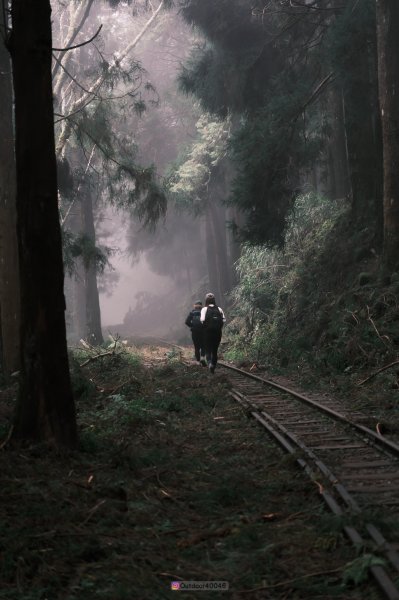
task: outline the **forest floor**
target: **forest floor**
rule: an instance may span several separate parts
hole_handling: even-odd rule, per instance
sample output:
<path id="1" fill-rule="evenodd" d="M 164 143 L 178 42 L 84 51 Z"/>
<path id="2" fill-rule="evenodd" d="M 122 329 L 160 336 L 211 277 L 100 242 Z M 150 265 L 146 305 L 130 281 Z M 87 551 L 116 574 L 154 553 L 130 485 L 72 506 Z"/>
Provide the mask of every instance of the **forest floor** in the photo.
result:
<path id="1" fill-rule="evenodd" d="M 0 451 L 0 599 L 5 600 L 156 600 L 171 597 L 172 581 L 228 581 L 228 592 L 180 592 L 182 598 L 212 598 L 291 600 L 307 599 L 372 600 L 381 597 L 366 575 L 370 555 L 365 547 L 356 552 L 343 537 L 341 521 L 327 513 L 314 484 L 295 468 L 294 460 L 284 455 L 229 396 L 229 381 L 220 369 L 214 376 L 202 368 L 170 347 L 123 348 L 80 367 L 88 358 L 84 351 L 73 353 L 72 368 L 80 433 L 80 451 L 61 455 L 43 445 L 29 445 L 22 448 L 3 444 Z M 0 389 L 0 438 L 5 439 L 11 422 L 17 384 Z"/>

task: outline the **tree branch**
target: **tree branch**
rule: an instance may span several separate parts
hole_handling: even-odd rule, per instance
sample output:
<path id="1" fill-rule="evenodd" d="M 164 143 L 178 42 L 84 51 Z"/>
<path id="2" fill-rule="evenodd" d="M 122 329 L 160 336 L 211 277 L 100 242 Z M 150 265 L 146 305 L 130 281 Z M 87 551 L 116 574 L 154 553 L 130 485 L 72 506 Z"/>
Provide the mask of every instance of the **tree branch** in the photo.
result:
<path id="1" fill-rule="evenodd" d="M 69 38 L 66 43 L 67 48 L 73 43 L 88 17 L 94 0 L 88 0 L 86 8 L 82 15 L 82 16 L 78 25 L 74 28 L 75 18 L 72 24 L 73 29 Z M 60 64 L 55 65 L 52 73 L 53 81 L 58 71 Z M 61 55 L 58 57 L 59 61 L 62 61 L 64 54 L 65 56 L 66 51 L 62 51 Z M 71 30 L 71 23 L 70 28 Z"/>
<path id="2" fill-rule="evenodd" d="M 67 69 L 55 55 L 53 53 L 53 57 L 56 62 L 59 66 L 70 79 L 84 92 L 89 95 L 94 94 L 92 95 L 96 95 L 96 93 L 87 89 L 77 81 L 77 80 Z"/>
<path id="3" fill-rule="evenodd" d="M 161 10 L 164 4 L 164 0 L 161 1 L 157 9 L 153 13 L 153 14 L 133 41 L 126 48 L 120 57 L 119 56 L 117 61 L 122 62 L 130 52 L 138 43 L 149 28 Z"/>
<path id="4" fill-rule="evenodd" d="M 360 386 L 364 384 L 366 382 L 373 378 L 378 374 L 383 371 L 388 369 L 395 365 L 399 364 L 399 360 L 396 360 L 396 361 L 389 363 L 389 364 L 382 367 L 366 378 L 358 383 L 357 385 Z"/>
<path id="5" fill-rule="evenodd" d="M 90 363 L 96 360 L 105 356 L 112 355 L 116 354 L 114 350 L 111 351 L 108 351 L 91 357 L 86 360 L 86 361 L 79 365 L 81 367 L 85 366 Z"/>
<path id="6" fill-rule="evenodd" d="M 302 113 L 303 113 L 307 106 L 313 102 L 317 97 L 325 86 L 333 81 L 336 77 L 335 73 L 331 72 L 319 83 L 310 96 L 300 108 L 294 119 L 295 122 Z"/>
<path id="7" fill-rule="evenodd" d="M 161 0 L 160 4 L 153 14 L 136 37 L 124 50 L 118 58 L 114 61 L 114 65 L 109 65 L 107 71 L 110 71 L 115 64 L 121 64 L 134 47 L 136 46 L 155 19 L 164 5 L 165 0 Z M 62 131 L 56 147 L 56 153 L 57 157 L 61 156 L 65 145 L 69 137 L 67 124 L 65 124 Z M 87 94 L 82 96 L 73 103 L 69 109 L 71 114 L 74 114 L 80 110 L 86 104 L 87 98 Z M 99 89 L 104 81 L 104 76 L 100 75 L 91 87 L 89 88 L 88 93 L 92 94 L 94 89 Z"/>
<path id="8" fill-rule="evenodd" d="M 76 198 L 80 190 L 82 182 L 90 167 L 96 146 L 96 144 L 94 144 L 87 164 L 82 178 L 78 186 L 75 197 L 74 198 L 67 210 L 65 215 L 61 220 L 61 228 L 64 226 L 67 219 L 75 203 Z"/>
<path id="9" fill-rule="evenodd" d="M 96 33 L 88 40 L 79 44 L 71 46 L 64 48 L 52 48 L 53 51 L 57 51 L 65 53 L 66 52 L 86 45 L 92 42 L 99 34 L 103 26 L 101 23 Z"/>

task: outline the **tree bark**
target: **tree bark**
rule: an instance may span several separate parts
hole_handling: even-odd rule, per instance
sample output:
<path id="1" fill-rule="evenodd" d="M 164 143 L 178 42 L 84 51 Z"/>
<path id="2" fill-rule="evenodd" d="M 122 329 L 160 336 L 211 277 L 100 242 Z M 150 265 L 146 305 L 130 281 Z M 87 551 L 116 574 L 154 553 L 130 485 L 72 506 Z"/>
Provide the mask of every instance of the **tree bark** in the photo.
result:
<path id="1" fill-rule="evenodd" d="M 209 282 L 213 292 L 216 296 L 217 302 L 223 303 L 227 294 L 231 289 L 231 267 L 228 263 L 227 254 L 227 247 L 226 224 L 220 213 L 222 209 L 224 214 L 224 209 L 216 204 L 217 200 L 208 200 L 206 210 L 206 248 L 207 262 Z"/>
<path id="2" fill-rule="evenodd" d="M 226 227 L 225 210 L 215 200 L 210 203 L 210 207 L 211 223 L 214 241 L 215 251 L 214 260 L 216 267 L 216 269 L 220 302 L 224 301 L 226 294 L 230 292 L 231 288 L 231 266 L 228 262 L 227 253 L 227 242 Z"/>
<path id="3" fill-rule="evenodd" d="M 216 249 L 215 244 L 211 219 L 212 218 L 210 212 L 208 205 L 207 207 L 205 217 L 205 240 L 207 264 L 208 277 L 209 281 L 210 291 L 216 295 L 220 295 L 220 292 L 218 288 L 218 279 L 215 260 Z M 221 301 L 218 298 L 217 301 Z"/>
<path id="4" fill-rule="evenodd" d="M 86 322 L 86 300 L 85 277 L 85 271 L 82 259 L 78 256 L 76 266 L 76 273 L 74 277 L 73 295 L 74 317 L 76 320 L 76 328 L 78 339 L 86 338 L 87 331 Z"/>
<path id="5" fill-rule="evenodd" d="M 5 46 L 0 41 L 0 96 L 1 100 L 0 115 L 0 295 L 1 317 L 2 347 L 2 361 L 3 373 L 6 377 L 19 369 L 19 327 L 20 323 L 19 298 L 18 255 L 16 227 L 16 181 L 14 147 L 12 82 L 10 57 Z M 3 32 L 5 28 L 4 17 L 4 12 L 0 10 L 0 28 Z"/>
<path id="6" fill-rule="evenodd" d="M 238 282 L 238 278 L 236 268 L 236 264 L 239 259 L 241 255 L 241 245 L 238 238 L 237 234 L 232 228 L 228 232 L 229 259 L 229 263 L 231 266 L 231 283 L 234 287 Z M 231 225 L 239 227 L 242 226 L 243 220 L 243 216 L 236 207 L 229 207 L 227 214 L 227 218 Z"/>
<path id="7" fill-rule="evenodd" d="M 82 258 L 79 256 L 75 258 L 74 267 L 74 272 L 66 277 L 64 284 L 64 290 L 66 301 L 67 317 L 69 316 L 69 324 L 67 319 L 67 334 L 74 343 L 86 337 L 85 274 Z M 75 199 L 70 205 L 61 222 L 61 228 L 65 227 L 65 223 L 68 222 L 68 230 L 73 234 L 77 235 L 81 234 L 83 218 L 82 213 L 82 203 Z M 76 193 L 80 193 L 80 185 Z"/>
<path id="8" fill-rule="evenodd" d="M 331 197 L 337 199 L 343 199 L 350 195 L 351 190 L 350 186 L 347 145 L 344 122 L 343 97 L 341 89 L 334 84 L 330 90 L 328 102 L 332 121 L 332 134 L 330 140 L 329 155 L 330 153 L 330 167 L 329 171 L 331 185 L 330 190 Z"/>
<path id="9" fill-rule="evenodd" d="M 13 28 L 9 43 L 13 66 L 15 107 L 17 194 L 17 225 L 21 294 L 21 366 L 20 385 L 13 436 L 17 440 L 31 439 L 71 448 L 77 445 L 77 432 L 74 402 L 71 389 L 66 340 L 62 251 L 58 207 L 56 161 L 55 156 L 51 70 L 52 43 L 51 32 L 51 9 L 49 0 L 12 0 L 12 20 Z"/>
<path id="10" fill-rule="evenodd" d="M 352 52 L 353 60 L 343 86 L 345 128 L 347 143 L 352 196 L 352 214 L 356 220 L 362 220 L 366 216 L 369 225 L 374 224 L 375 241 L 379 244 L 382 240 L 382 193 L 383 176 L 382 153 L 381 124 L 378 105 L 377 76 L 377 42 L 375 34 L 371 32 L 364 39 L 360 48 Z"/>
<path id="11" fill-rule="evenodd" d="M 378 69 L 379 98 L 382 124 L 383 148 L 384 198 L 383 206 L 384 220 L 383 259 L 386 266 L 391 269 L 396 268 L 399 263 L 399 179 L 398 175 L 399 151 L 399 53 L 398 41 L 399 21 L 399 3 L 395 0 L 376 0 L 377 14 Z"/>
<path id="12" fill-rule="evenodd" d="M 101 325 L 101 318 L 97 278 L 96 266 L 93 261 L 85 265 L 86 324 L 88 342 L 93 345 L 98 345 L 103 343 L 103 339 Z M 83 199 L 83 222 L 85 235 L 90 239 L 94 247 L 96 240 L 93 213 L 93 206 L 90 186 L 88 185 L 85 191 L 85 195 Z"/>

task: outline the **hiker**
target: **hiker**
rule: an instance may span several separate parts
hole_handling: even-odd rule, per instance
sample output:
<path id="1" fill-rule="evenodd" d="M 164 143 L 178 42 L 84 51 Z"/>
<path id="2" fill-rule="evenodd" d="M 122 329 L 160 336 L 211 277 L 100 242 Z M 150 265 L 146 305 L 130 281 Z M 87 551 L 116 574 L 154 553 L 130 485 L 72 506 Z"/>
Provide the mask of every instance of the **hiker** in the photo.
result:
<path id="1" fill-rule="evenodd" d="M 216 305 L 215 296 L 211 293 L 207 293 L 205 300 L 205 307 L 202 308 L 200 320 L 203 324 L 204 330 L 204 337 L 205 353 L 208 366 L 210 372 L 214 374 L 217 363 L 218 357 L 218 349 L 222 335 L 222 329 L 226 319 L 223 310 Z"/>
<path id="2" fill-rule="evenodd" d="M 185 323 L 191 330 L 192 338 L 194 346 L 195 354 L 195 358 L 199 364 L 206 366 L 205 354 L 204 341 L 204 333 L 203 326 L 200 319 L 201 315 L 202 303 L 201 301 L 196 301 L 193 308 L 190 312 L 186 319 Z"/>

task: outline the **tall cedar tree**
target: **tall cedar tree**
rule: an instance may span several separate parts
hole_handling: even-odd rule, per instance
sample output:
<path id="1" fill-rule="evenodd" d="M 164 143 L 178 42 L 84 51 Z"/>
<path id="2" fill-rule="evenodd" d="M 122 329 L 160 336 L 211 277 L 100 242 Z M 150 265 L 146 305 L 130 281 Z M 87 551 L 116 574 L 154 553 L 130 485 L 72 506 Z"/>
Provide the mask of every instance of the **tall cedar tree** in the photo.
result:
<path id="1" fill-rule="evenodd" d="M 398 42 L 399 24 L 399 4 L 397 0 L 377 0 L 376 4 L 377 10 L 378 67 L 379 92 L 383 137 L 384 198 L 384 261 L 387 267 L 394 268 L 398 266 L 399 260 L 399 182 L 398 171 L 399 149 L 399 105 L 398 101 L 399 85 L 399 46 Z"/>
<path id="2" fill-rule="evenodd" d="M 56 446 L 75 447 L 77 443 L 76 418 L 68 365 L 65 322 L 65 303 L 63 291 L 63 268 L 57 194 L 57 177 L 54 138 L 51 67 L 52 48 L 50 0 L 12 0 L 12 32 L 9 39 L 9 49 L 12 57 L 15 103 L 16 161 L 17 177 L 17 230 L 19 251 L 21 294 L 21 367 L 19 395 L 13 437 L 19 440 L 31 439 L 49 442 Z"/>

